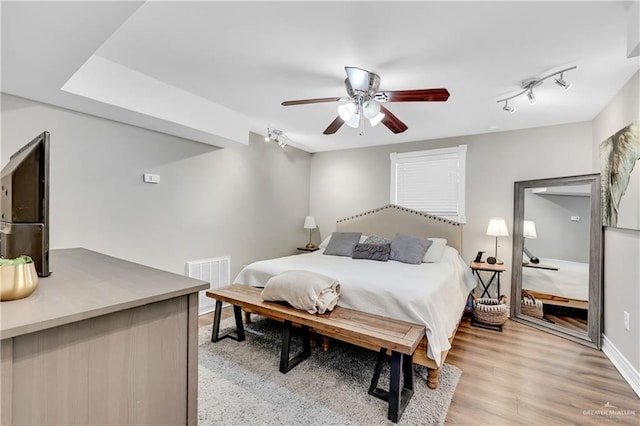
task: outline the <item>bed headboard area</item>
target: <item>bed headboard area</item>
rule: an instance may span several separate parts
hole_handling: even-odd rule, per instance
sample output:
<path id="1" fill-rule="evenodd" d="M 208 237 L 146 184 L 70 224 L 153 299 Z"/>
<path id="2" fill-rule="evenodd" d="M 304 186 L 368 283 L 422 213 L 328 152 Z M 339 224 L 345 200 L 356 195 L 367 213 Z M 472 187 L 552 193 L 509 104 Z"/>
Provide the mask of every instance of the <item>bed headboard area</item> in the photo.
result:
<path id="1" fill-rule="evenodd" d="M 396 205 L 391 204 L 336 221 L 336 232 L 361 232 L 365 235 L 376 235 L 391 239 L 398 233 L 406 234 L 426 238 L 430 237 L 447 239 L 448 245 L 456 249 L 462 256 L 462 224 Z"/>

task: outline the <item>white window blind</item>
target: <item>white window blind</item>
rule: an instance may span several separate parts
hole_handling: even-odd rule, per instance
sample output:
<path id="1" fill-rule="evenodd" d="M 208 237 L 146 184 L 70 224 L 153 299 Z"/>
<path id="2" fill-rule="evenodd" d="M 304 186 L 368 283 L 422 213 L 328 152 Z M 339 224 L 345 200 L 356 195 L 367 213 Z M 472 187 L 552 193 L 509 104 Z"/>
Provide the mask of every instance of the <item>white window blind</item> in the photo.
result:
<path id="1" fill-rule="evenodd" d="M 459 222 L 466 222 L 465 211 L 465 185 L 466 145 L 461 145 L 456 147 L 404 153 L 394 153 L 390 154 L 391 164 L 391 203 L 423 212 L 446 218 Z"/>

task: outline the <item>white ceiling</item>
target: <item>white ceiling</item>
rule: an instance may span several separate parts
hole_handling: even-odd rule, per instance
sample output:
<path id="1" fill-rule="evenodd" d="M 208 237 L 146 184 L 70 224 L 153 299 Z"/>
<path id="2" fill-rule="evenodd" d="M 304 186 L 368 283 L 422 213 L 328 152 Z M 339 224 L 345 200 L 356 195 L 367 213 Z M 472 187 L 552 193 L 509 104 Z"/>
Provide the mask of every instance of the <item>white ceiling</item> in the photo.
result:
<path id="1" fill-rule="evenodd" d="M 267 126 L 285 131 L 294 146 L 312 152 L 370 146 L 592 120 L 640 67 L 639 57 L 627 58 L 630 14 L 638 13 L 637 2 L 519 2 L 305 2 L 160 2 L 2 2 L 2 92 L 8 93 L 224 147 L 248 142 L 249 131 L 265 135 Z M 329 137 L 321 133 L 337 115 L 335 103 L 282 107 L 281 101 L 345 95 L 345 65 L 365 68 L 382 76 L 381 91 L 446 87 L 451 94 L 447 103 L 390 103 L 385 105 L 410 128 L 397 136 L 381 125 L 367 129 L 364 136 L 346 125 Z M 525 96 L 510 102 L 519 109 L 515 114 L 506 113 L 496 101 L 519 91 L 520 83 L 527 78 L 540 77 L 569 66 L 578 66 L 563 76 L 574 85 L 567 93 L 548 80 L 535 90 L 539 103 L 529 106 Z M 630 35 L 638 43 L 637 26 Z"/>

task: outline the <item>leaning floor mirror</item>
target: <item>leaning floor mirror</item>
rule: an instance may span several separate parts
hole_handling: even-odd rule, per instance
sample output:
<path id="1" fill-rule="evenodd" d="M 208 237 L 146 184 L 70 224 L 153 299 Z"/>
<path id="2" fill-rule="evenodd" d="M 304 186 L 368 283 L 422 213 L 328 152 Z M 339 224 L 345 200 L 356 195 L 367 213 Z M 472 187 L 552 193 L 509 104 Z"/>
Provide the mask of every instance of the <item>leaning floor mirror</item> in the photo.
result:
<path id="1" fill-rule="evenodd" d="M 511 312 L 512 319 L 592 347 L 600 349 L 602 328 L 602 236 L 600 174 L 585 175 L 515 182 L 514 204 Z"/>

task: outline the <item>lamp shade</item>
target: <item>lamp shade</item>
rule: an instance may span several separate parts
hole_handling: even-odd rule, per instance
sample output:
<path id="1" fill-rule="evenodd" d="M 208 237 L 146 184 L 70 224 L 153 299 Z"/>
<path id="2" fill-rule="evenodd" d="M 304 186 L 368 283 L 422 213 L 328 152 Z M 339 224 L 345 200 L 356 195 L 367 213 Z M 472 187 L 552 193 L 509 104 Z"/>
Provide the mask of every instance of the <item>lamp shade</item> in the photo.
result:
<path id="1" fill-rule="evenodd" d="M 523 229 L 523 236 L 524 238 L 535 239 L 537 238 L 536 227 L 535 229 L 535 225 L 534 221 L 524 220 Z"/>
<path id="2" fill-rule="evenodd" d="M 384 120 L 385 114 L 381 113 L 379 113 L 374 117 L 369 119 L 371 126 L 374 127 L 382 121 L 383 118 Z"/>
<path id="3" fill-rule="evenodd" d="M 315 220 L 313 216 L 306 216 L 304 223 L 304 229 L 315 229 L 317 226 Z"/>
<path id="4" fill-rule="evenodd" d="M 366 118 L 371 119 L 375 118 L 380 112 L 381 107 L 379 103 L 376 101 L 372 99 L 373 100 L 366 101 L 363 105 L 363 111 Z"/>
<path id="5" fill-rule="evenodd" d="M 491 218 L 489 224 L 487 228 L 486 234 L 490 236 L 501 237 L 507 236 L 509 235 L 506 223 L 503 218 Z"/>
<path id="6" fill-rule="evenodd" d="M 340 117 L 343 121 L 347 122 L 351 119 L 354 114 L 356 110 L 356 105 L 351 102 L 348 103 L 339 105 L 338 108 L 338 113 Z"/>

